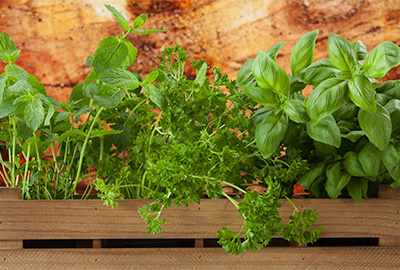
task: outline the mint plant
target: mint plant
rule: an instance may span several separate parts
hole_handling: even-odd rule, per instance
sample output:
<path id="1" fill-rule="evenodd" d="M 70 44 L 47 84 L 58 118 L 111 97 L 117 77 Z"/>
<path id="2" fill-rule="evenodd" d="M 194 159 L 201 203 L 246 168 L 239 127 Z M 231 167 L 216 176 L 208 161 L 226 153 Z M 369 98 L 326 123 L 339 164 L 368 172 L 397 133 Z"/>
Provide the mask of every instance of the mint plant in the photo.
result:
<path id="1" fill-rule="evenodd" d="M 328 51 L 329 59 L 321 59 L 313 62 L 314 49 L 318 30 L 306 34 L 298 41 L 293 49 L 290 60 L 292 74 L 288 74 L 275 63 L 276 53 L 283 43 L 278 43 L 265 53 L 260 51 L 255 59 L 248 60 L 239 71 L 237 81 L 247 95 L 261 105 L 253 119 L 256 126 L 256 138 L 258 147 L 265 158 L 285 149 L 287 158 L 299 154 L 310 163 L 310 170 L 299 179 L 300 184 L 310 189 L 311 195 L 318 197 L 325 196 L 336 198 L 342 193 L 347 194 L 358 201 L 367 196 L 369 186 L 374 186 L 382 182 L 391 183 L 393 188 L 399 185 L 397 130 L 392 128 L 397 122 L 396 118 L 398 97 L 394 94 L 398 86 L 398 81 L 388 81 L 380 85 L 376 79 L 380 79 L 392 68 L 400 65 L 400 48 L 392 42 L 385 42 L 378 45 L 368 54 L 367 49 L 361 41 L 349 42 L 333 32 L 328 39 Z M 311 85 L 315 88 L 306 99 L 301 93 L 306 85 Z"/>

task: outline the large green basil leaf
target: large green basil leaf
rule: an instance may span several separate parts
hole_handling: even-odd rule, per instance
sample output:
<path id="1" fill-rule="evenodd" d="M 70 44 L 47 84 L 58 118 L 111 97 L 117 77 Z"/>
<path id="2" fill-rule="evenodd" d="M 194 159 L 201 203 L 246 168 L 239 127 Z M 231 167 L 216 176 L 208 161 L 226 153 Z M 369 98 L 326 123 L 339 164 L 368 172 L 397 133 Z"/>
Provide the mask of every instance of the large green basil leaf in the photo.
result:
<path id="1" fill-rule="evenodd" d="M 373 145 L 371 144 L 367 144 L 363 148 L 358 155 L 359 160 L 362 168 L 365 173 L 369 176 L 376 176 L 380 174 L 381 172 L 381 168 L 382 164 L 380 154 L 381 151 Z"/>
<path id="2" fill-rule="evenodd" d="M 382 78 L 390 69 L 399 65 L 400 63 L 400 48 L 395 44 L 391 42 L 387 41 L 376 46 L 369 54 L 366 59 L 362 70 L 364 71 L 365 76 L 372 78 Z"/>
<path id="3" fill-rule="evenodd" d="M 395 177 L 392 176 L 390 172 L 397 166 L 399 166 L 400 162 L 400 157 L 398 152 L 393 144 L 390 144 L 386 150 L 380 152 L 380 157 L 383 163 L 391 176 L 396 180 L 400 180 L 400 175 Z"/>
<path id="4" fill-rule="evenodd" d="M 261 88 L 272 89 L 279 92 L 283 95 L 287 96 L 289 92 L 290 82 L 289 77 L 284 70 L 265 53 L 261 51 L 257 55 L 253 67 L 253 74 L 255 78 L 257 83 Z"/>
<path id="5" fill-rule="evenodd" d="M 357 61 L 356 55 L 351 45 L 347 40 L 340 36 L 332 32 L 329 37 L 328 44 L 328 52 L 329 58 L 333 65 L 337 68 L 342 71 L 347 71 L 354 75 L 356 69 Z"/>
<path id="6" fill-rule="evenodd" d="M 359 40 L 351 43 L 350 43 L 357 56 L 357 59 L 360 60 L 364 60 L 367 56 L 368 55 L 367 48 L 362 42 L 362 41 Z"/>
<path id="7" fill-rule="evenodd" d="M 254 101 L 264 106 L 269 107 L 277 107 L 279 104 L 279 100 L 277 96 L 276 92 L 271 89 L 264 89 L 257 87 L 250 87 L 244 86 L 244 93 Z"/>
<path id="8" fill-rule="evenodd" d="M 321 119 L 318 123 L 314 124 L 311 122 L 307 122 L 307 131 L 310 137 L 314 140 L 320 142 L 339 148 L 341 144 L 341 136 L 339 128 L 335 120 L 332 115 L 327 115 L 325 118 Z"/>
<path id="9" fill-rule="evenodd" d="M 298 40 L 293 49 L 291 54 L 290 61 L 290 65 L 293 76 L 301 74 L 299 73 L 313 62 L 315 46 L 315 42 L 318 35 L 318 30 L 316 30 L 305 34 Z"/>
<path id="10" fill-rule="evenodd" d="M 349 182 L 351 178 L 351 176 L 345 172 L 342 172 L 341 166 L 342 168 L 342 166 L 341 162 L 337 161 L 327 167 L 326 172 L 327 179 L 325 184 L 325 188 L 328 194 L 331 198 L 336 199 L 339 195 L 342 190 Z"/>
<path id="11" fill-rule="evenodd" d="M 302 176 L 300 178 L 298 182 L 299 182 L 299 184 L 305 188 L 309 188 L 316 178 L 317 179 L 325 170 L 325 168 L 326 166 L 324 162 L 320 162 L 314 166 L 311 167 L 309 171 Z"/>
<path id="12" fill-rule="evenodd" d="M 288 115 L 291 120 L 297 123 L 305 123 L 309 121 L 311 121 L 310 120 L 303 105 L 301 101 L 296 99 L 286 99 L 283 105 L 284 112 Z"/>
<path id="13" fill-rule="evenodd" d="M 301 71 L 299 75 L 300 80 L 310 85 L 312 85 L 316 86 L 328 79 L 334 77 L 336 73 L 340 72 L 331 62 L 329 59 L 321 59 L 311 64 L 306 68 Z"/>
<path id="14" fill-rule="evenodd" d="M 307 112 L 309 116 L 314 123 L 318 123 L 321 119 L 339 109 L 341 105 L 346 92 L 347 86 L 347 82 L 337 78 L 331 78 L 316 86 L 307 99 Z"/>
<path id="15" fill-rule="evenodd" d="M 356 178 L 353 177 L 347 185 L 347 189 L 349 193 L 349 194 L 354 200 L 358 202 L 362 202 L 363 200 L 362 201 L 363 193 L 364 195 L 367 191 L 368 185 L 368 181 L 364 179 Z"/>
<path id="16" fill-rule="evenodd" d="M 397 81 L 387 81 L 382 83 L 376 90 L 379 93 L 383 93 L 386 95 L 391 97 L 392 98 L 400 99 L 400 80 L 395 80 Z"/>
<path id="17" fill-rule="evenodd" d="M 254 77 L 253 72 L 253 65 L 255 60 L 256 59 L 252 58 L 247 60 L 239 70 L 237 74 L 237 80 L 236 84 L 238 87 L 242 87 L 246 86 L 251 87 L 256 87 L 257 83 Z"/>
<path id="18" fill-rule="evenodd" d="M 364 110 L 373 112 L 376 111 L 376 103 L 374 95 L 374 89 L 371 83 L 367 77 L 361 75 L 354 77 L 348 81 L 349 91 L 349 96 L 353 103 L 359 107 Z"/>
<path id="19" fill-rule="evenodd" d="M 362 110 L 359 111 L 358 115 L 358 119 L 360 126 L 365 133 L 370 142 L 377 147 L 381 151 L 385 150 L 389 144 L 392 131 L 392 125 L 390 115 L 388 111 L 384 107 L 377 103 L 377 111 L 373 112 Z"/>
<path id="20" fill-rule="evenodd" d="M 346 153 L 343 158 L 343 164 L 344 170 L 352 176 L 359 177 L 363 177 L 367 176 L 360 163 L 359 158 L 357 153 L 352 151 L 350 151 Z"/>
<path id="21" fill-rule="evenodd" d="M 390 116 L 392 123 L 392 131 L 395 132 L 399 130 L 400 128 L 400 100 L 398 99 L 393 99 L 389 101 L 384 107 L 390 114 Z"/>
<path id="22" fill-rule="evenodd" d="M 269 113 L 268 117 L 264 117 L 261 123 L 257 125 L 255 133 L 257 145 L 263 157 L 266 158 L 278 150 L 278 149 L 281 144 L 286 132 L 288 125 L 288 119 L 286 115 L 282 112 L 277 114 Z"/>
<path id="23" fill-rule="evenodd" d="M 340 108 L 333 113 L 334 118 L 338 121 L 343 120 L 351 120 L 355 117 L 357 116 L 358 108 L 355 104 L 350 101 L 350 98 L 348 101 L 344 100 L 343 100 L 341 105 Z"/>

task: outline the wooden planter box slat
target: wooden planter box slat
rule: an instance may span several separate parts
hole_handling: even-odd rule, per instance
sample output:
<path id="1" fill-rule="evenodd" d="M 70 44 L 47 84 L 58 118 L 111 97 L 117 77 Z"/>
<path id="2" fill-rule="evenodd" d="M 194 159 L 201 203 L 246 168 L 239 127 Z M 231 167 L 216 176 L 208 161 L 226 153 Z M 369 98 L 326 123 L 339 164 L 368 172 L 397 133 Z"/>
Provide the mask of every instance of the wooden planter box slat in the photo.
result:
<path id="1" fill-rule="evenodd" d="M 331 269 L 349 270 L 362 269 L 398 269 L 400 259 L 399 248 L 381 247 L 332 247 L 328 248 L 322 247 L 306 248 L 270 247 L 255 253 L 248 253 L 237 256 L 228 254 L 221 249 L 217 248 L 198 249 L 194 248 L 181 249 L 177 248 L 171 249 L 71 249 L 61 250 L 4 250 L 0 251 L 0 269 L 7 270 L 24 269 L 35 270 L 50 269 L 54 270 L 61 269 L 81 269 L 92 270 L 110 269 L 114 270 L 123 269 L 243 269 L 318 269 L 322 270 Z"/>
<path id="2" fill-rule="evenodd" d="M 104 205 L 101 200 L 78 201 L 0 201 L 0 239 L 5 240 L 26 239 L 116 239 L 139 238 L 216 238 L 217 231 L 226 226 L 234 230 L 240 230 L 243 220 L 236 209 L 228 200 L 215 200 L 203 199 L 200 205 L 192 204 L 188 207 L 172 207 L 164 210 L 162 216 L 166 218 L 167 223 L 164 227 L 164 233 L 156 235 L 146 234 L 146 226 L 137 212 L 137 208 L 143 206 L 149 200 L 127 200 L 119 202 L 119 207 L 114 209 Z M 324 227 L 321 237 L 400 237 L 400 204 L 398 199 L 368 199 L 361 203 L 357 203 L 350 199 L 293 199 L 294 203 L 301 209 L 305 208 L 318 210 L 320 215 L 318 223 Z M 281 212 L 282 217 L 288 217 L 293 211 L 292 206 L 284 200 Z"/>
<path id="3" fill-rule="evenodd" d="M 299 209 L 314 209 L 320 212 L 318 224 L 325 226 L 320 238 L 379 238 L 379 246 L 325 247 L 283 247 L 269 246 L 256 253 L 249 252 L 239 256 L 229 255 L 221 248 L 204 248 L 204 239 L 215 239 L 217 231 L 226 226 L 234 230 L 239 230 L 243 221 L 232 204 L 226 200 L 215 201 L 206 199 L 202 200 L 200 205 L 194 203 L 188 207 L 172 207 L 165 210 L 162 215 L 168 220 L 163 233 L 156 235 L 146 234 L 146 227 L 136 210 L 150 200 L 128 200 L 120 201 L 119 207 L 115 209 L 103 205 L 101 200 L 77 201 L 23 201 L 18 198 L 20 193 L 10 189 L 11 193 L 6 195 L 0 188 L 0 269 L 172 269 L 261 269 L 265 266 L 269 269 L 398 269 L 400 265 L 400 190 L 384 189 L 380 198 L 366 199 L 362 204 L 349 199 L 292 199 Z M 144 239 L 148 241 L 152 239 L 194 239 L 194 247 L 184 248 L 102 248 L 102 241 L 112 239 Z M 23 249 L 23 240 L 46 240 L 74 239 L 92 240 L 93 248 L 59 249 Z M 294 209 L 284 200 L 281 212 L 282 218 L 287 219 Z"/>

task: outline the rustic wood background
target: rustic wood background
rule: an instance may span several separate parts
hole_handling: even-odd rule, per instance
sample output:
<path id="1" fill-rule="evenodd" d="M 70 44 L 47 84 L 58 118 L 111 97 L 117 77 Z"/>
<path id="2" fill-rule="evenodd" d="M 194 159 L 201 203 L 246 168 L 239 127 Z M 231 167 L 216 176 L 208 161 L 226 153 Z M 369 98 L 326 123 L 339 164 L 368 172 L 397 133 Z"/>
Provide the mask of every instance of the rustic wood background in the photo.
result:
<path id="1" fill-rule="evenodd" d="M 144 36 L 133 35 L 128 37 L 138 49 L 138 57 L 132 69 L 145 76 L 149 70 L 158 66 L 159 62 L 157 57 L 164 47 L 180 44 L 191 53 L 189 58 L 192 60 L 204 58 L 211 64 L 222 68 L 223 72 L 235 78 L 237 72 L 246 59 L 255 56 L 260 49 L 264 51 L 279 41 L 287 41 L 277 61 L 289 72 L 289 61 L 290 53 L 296 41 L 305 33 L 317 29 L 321 30 L 316 45 L 316 59 L 326 57 L 326 47 L 329 34 L 335 32 L 351 41 L 362 40 L 369 50 L 383 41 L 390 41 L 400 44 L 400 0 L 271 0 L 94 0 L 0 0 L 0 30 L 8 33 L 22 51 L 21 55 L 17 63 L 44 83 L 49 94 L 60 100 L 67 100 L 72 87 L 83 80 L 90 70 L 85 64 L 86 57 L 94 52 L 99 42 L 108 35 L 116 35 L 122 30 L 110 14 L 104 7 L 104 3 L 112 5 L 124 14 L 130 23 L 141 13 L 149 14 L 148 22 L 144 28 L 167 29 L 168 33 L 161 33 Z M 400 79 L 400 68 L 392 70 L 386 79 Z M 194 72 L 188 69 L 189 74 Z"/>

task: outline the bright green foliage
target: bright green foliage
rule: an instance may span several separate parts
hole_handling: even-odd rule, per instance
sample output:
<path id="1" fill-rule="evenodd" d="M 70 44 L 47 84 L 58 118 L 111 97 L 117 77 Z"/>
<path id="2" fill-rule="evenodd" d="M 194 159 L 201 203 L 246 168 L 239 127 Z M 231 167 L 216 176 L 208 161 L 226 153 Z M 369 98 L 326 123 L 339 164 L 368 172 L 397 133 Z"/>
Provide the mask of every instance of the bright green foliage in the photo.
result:
<path id="1" fill-rule="evenodd" d="M 288 86 L 283 83 L 284 74 L 274 61 L 264 53 L 259 52 L 256 59 L 249 59 L 238 72 L 238 85 L 244 88 L 244 93 L 261 105 L 257 112 L 253 115 L 253 121 L 256 126 L 256 143 L 265 158 L 284 149 L 288 158 L 299 155 L 309 163 L 311 169 L 299 178 L 299 183 L 311 191 L 311 196 L 336 198 L 341 195 L 350 196 L 359 202 L 370 193 L 368 187 L 374 187 L 382 182 L 389 183 L 394 187 L 400 186 L 400 166 L 398 166 L 400 130 L 400 81 L 388 81 L 380 84 L 374 79 L 383 77 L 391 69 L 400 64 L 400 48 L 392 42 L 384 42 L 375 47 L 369 54 L 365 45 L 360 41 L 350 42 L 334 33 L 329 36 L 328 49 L 329 59 L 321 59 L 312 63 L 317 30 L 304 35 L 297 43 L 293 49 L 290 62 L 293 75 L 290 79 L 290 92 L 284 92 L 282 86 Z M 307 99 L 300 93 L 307 84 L 315 87 Z M 268 92 L 262 89 L 271 89 L 276 92 Z M 253 74 L 249 73 L 252 65 Z"/>

